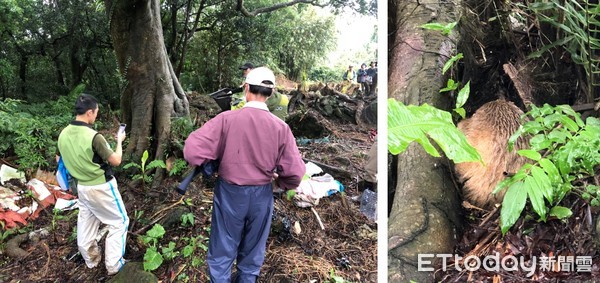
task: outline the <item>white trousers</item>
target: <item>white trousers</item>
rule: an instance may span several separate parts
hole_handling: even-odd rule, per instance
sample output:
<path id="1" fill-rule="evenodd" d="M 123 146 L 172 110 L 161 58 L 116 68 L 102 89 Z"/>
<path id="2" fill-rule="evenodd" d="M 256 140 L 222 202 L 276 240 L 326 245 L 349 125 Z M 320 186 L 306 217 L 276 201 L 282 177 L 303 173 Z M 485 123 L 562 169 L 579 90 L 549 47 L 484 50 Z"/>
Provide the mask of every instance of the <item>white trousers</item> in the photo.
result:
<path id="1" fill-rule="evenodd" d="M 77 226 L 77 240 L 78 248 L 88 267 L 93 268 L 99 264 L 101 255 L 96 238 L 101 223 L 106 224 L 108 228 L 108 233 L 105 243 L 105 264 L 109 275 L 117 273 L 125 263 L 123 257 L 125 250 L 127 233 L 129 221 L 125 207 L 118 189 L 117 183 L 115 177 L 112 180 L 104 184 L 93 186 L 78 185 L 79 211 Z"/>

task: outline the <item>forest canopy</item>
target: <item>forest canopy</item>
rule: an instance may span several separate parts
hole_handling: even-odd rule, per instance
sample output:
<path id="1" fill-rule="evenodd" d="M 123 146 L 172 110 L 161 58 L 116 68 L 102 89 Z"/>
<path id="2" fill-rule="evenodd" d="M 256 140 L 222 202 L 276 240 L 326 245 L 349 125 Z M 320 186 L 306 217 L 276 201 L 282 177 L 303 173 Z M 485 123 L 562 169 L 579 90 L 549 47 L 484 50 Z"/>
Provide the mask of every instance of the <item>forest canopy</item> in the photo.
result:
<path id="1" fill-rule="evenodd" d="M 374 16 L 376 12 L 376 1 L 330 1 L 321 6 L 301 3 L 274 11 L 248 15 L 243 14 L 261 11 L 259 7 L 272 7 L 282 1 L 195 1 L 167 0 L 161 2 L 161 17 L 165 46 L 172 65 L 184 89 L 205 92 L 213 91 L 220 87 L 238 84 L 240 79 L 239 65 L 247 61 L 260 65 L 268 65 L 292 80 L 323 80 L 339 74 L 341 70 L 322 72 L 327 54 L 336 48 L 335 15 L 342 12 Z M 92 0 L 77 1 L 71 0 L 8 0 L 0 2 L 0 40 L 4 43 L 0 55 L 0 97 L 20 99 L 32 102 L 45 101 L 66 94 L 81 82 L 86 84 L 86 90 L 108 103 L 114 108 L 118 108 L 119 96 L 126 82 L 117 65 L 109 29 L 111 23 L 107 14 L 105 2 Z M 372 51 L 364 61 L 374 58 Z M 244 5 L 242 10 L 237 8 L 240 4 Z M 340 62 L 339 67 L 347 64 Z"/>

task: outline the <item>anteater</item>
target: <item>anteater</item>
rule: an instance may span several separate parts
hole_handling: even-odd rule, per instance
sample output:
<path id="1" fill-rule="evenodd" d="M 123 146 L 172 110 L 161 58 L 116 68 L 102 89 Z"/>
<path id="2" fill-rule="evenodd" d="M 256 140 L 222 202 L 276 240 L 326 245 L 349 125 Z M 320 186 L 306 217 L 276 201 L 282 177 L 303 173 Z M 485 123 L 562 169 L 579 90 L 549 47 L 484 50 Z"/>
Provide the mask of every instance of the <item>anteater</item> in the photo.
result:
<path id="1" fill-rule="evenodd" d="M 526 158 L 517 155 L 516 151 L 525 147 L 527 142 L 522 136 L 518 139 L 512 151 L 508 151 L 508 140 L 511 135 L 516 132 L 520 125 L 520 117 L 524 112 L 511 102 L 502 99 L 486 103 L 474 113 L 472 117 L 458 123 L 458 127 L 465 135 L 469 143 L 478 150 L 484 163 L 476 162 L 467 162 L 455 164 L 460 181 L 464 183 L 464 196 L 468 201 L 477 206 L 487 208 L 501 202 L 504 196 L 505 190 L 493 195 L 491 194 L 497 184 L 510 174 L 514 174 L 526 162 Z"/>

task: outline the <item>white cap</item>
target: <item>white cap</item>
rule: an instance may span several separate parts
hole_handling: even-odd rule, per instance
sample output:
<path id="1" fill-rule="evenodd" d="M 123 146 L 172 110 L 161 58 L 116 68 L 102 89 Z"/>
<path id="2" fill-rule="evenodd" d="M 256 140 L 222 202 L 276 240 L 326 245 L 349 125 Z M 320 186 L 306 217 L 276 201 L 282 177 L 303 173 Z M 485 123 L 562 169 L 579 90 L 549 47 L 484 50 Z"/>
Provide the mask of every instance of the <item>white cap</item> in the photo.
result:
<path id="1" fill-rule="evenodd" d="M 253 69 L 247 74 L 245 82 L 251 85 L 264 86 L 262 87 L 274 88 L 275 86 L 275 77 L 273 72 L 269 69 L 265 67 L 259 67 L 254 69 Z M 264 83 L 262 82 L 264 81 L 270 81 L 271 83 L 272 84 Z"/>

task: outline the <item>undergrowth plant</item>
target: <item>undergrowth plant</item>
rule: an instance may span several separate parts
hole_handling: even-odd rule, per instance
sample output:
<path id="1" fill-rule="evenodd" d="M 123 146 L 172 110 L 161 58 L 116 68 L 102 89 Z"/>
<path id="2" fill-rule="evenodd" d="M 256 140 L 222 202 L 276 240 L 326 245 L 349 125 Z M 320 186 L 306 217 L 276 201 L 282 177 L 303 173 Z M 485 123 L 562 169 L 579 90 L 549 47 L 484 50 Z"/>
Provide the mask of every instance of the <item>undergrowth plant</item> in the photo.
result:
<path id="1" fill-rule="evenodd" d="M 66 96 L 62 96 L 58 99 L 49 102 L 33 104 L 28 104 L 24 101 L 12 99 L 6 99 L 0 100 L 0 156 L 7 154 L 14 153 L 18 158 L 16 162 L 19 166 L 18 170 L 29 173 L 40 167 L 45 168 L 49 166 L 50 162 L 54 158 L 57 151 L 56 143 L 60 132 L 73 118 L 73 106 L 77 96 L 85 89 L 85 85 L 81 84 L 76 87 Z"/>
<path id="2" fill-rule="evenodd" d="M 181 218 L 182 223 L 180 224 L 184 227 L 191 226 L 193 226 L 195 222 L 195 218 L 193 213 L 189 212 L 182 215 Z"/>
<path id="3" fill-rule="evenodd" d="M 156 269 L 161 266 L 164 260 L 171 260 L 179 254 L 175 249 L 176 245 L 174 242 L 169 242 L 166 247 L 162 247 L 159 253 L 159 246 L 158 241 L 164 236 L 165 232 L 164 228 L 159 224 L 155 224 L 151 229 L 146 232 L 146 235 L 142 236 L 141 237 L 142 242 L 148 246 L 144 255 L 144 261 L 143 266 L 146 271 L 151 271 Z"/>
<path id="4" fill-rule="evenodd" d="M 131 162 L 123 166 L 124 171 L 129 168 L 134 167 L 140 170 L 140 173 L 132 176 L 132 180 L 137 180 L 142 179 L 143 183 L 146 184 L 152 182 L 152 176 L 148 175 L 146 171 L 156 168 L 166 168 L 166 164 L 161 160 L 154 160 L 150 162 L 150 163 L 146 165 L 149 157 L 149 154 L 147 150 L 145 150 L 140 160 L 140 163 Z"/>
<path id="5" fill-rule="evenodd" d="M 329 276 L 329 282 L 332 283 L 348 283 L 351 281 L 346 281 L 343 277 L 335 274 L 335 269 L 331 267 Z"/>
<path id="6" fill-rule="evenodd" d="M 208 249 L 207 242 L 208 242 L 208 238 L 202 235 L 197 236 L 188 238 L 188 237 L 181 238 L 189 243 L 183 248 L 182 253 L 185 258 L 191 258 L 191 263 L 192 267 L 198 267 L 204 263 L 203 259 L 205 254 Z"/>
<path id="7" fill-rule="evenodd" d="M 547 104 L 541 107 L 532 106 L 531 110 L 525 114 L 529 121 L 525 123 L 509 139 L 510 151 L 519 136 L 530 136 L 529 149 L 517 150 L 518 154 L 529 159 L 530 163 L 525 164 L 516 174 L 500 182 L 495 189 L 494 194 L 508 187 L 502 205 L 500 222 L 503 235 L 511 228 L 521 215 L 528 200 L 533 210 L 539 217 L 540 221 L 546 221 L 548 216 L 563 219 L 571 216 L 572 212 L 569 208 L 560 205 L 565 196 L 571 193 L 575 193 L 595 207 L 600 205 L 600 188 L 587 180 L 594 175 L 600 164 L 600 120 L 594 117 L 588 117 L 585 122 L 580 118 L 580 114 L 567 105 L 551 106 Z"/>
<path id="8" fill-rule="evenodd" d="M 188 117 L 179 117 L 173 119 L 171 123 L 170 143 L 177 149 L 182 152 L 184 146 L 185 140 L 195 128 L 194 122 Z"/>
<path id="9" fill-rule="evenodd" d="M 169 176 L 178 176 L 185 172 L 188 167 L 188 166 L 187 162 L 183 159 L 178 158 L 177 160 L 176 158 L 172 165 L 170 170 L 169 171 Z"/>
<path id="10" fill-rule="evenodd" d="M 531 1 L 527 4 L 515 4 L 520 10 L 525 11 L 530 10 L 535 17 L 541 22 L 547 23 L 555 27 L 554 34 L 548 35 L 541 34 L 540 38 L 554 38 L 553 42 L 546 43 L 537 51 L 530 54 L 528 58 L 535 58 L 539 57 L 544 53 L 556 48 L 562 48 L 569 53 L 570 59 L 577 64 L 583 67 L 586 75 L 587 87 L 583 88 L 586 92 L 588 102 L 592 102 L 593 98 L 594 86 L 599 86 L 598 75 L 600 72 L 600 60 L 596 55 L 600 49 L 600 40 L 597 35 L 600 27 L 600 5 L 595 1 L 588 1 L 537 0 Z"/>

